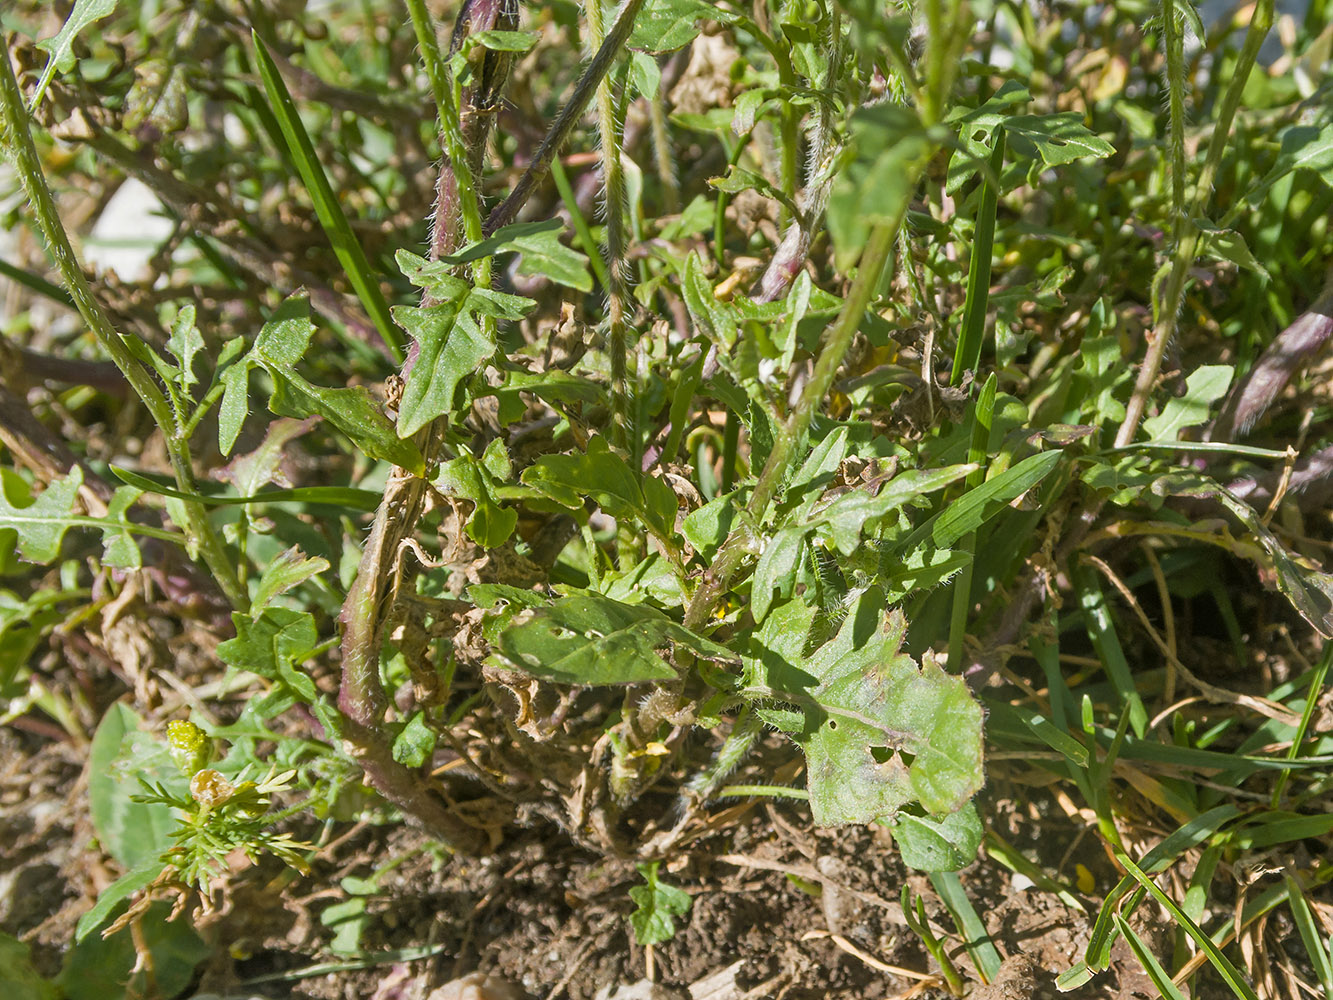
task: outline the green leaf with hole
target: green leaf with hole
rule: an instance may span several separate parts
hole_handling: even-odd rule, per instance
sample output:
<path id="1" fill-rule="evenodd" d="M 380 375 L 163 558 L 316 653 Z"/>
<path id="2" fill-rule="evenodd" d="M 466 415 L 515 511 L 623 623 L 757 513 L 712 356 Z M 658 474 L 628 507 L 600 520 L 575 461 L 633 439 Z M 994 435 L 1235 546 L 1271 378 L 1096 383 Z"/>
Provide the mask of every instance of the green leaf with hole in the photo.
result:
<path id="1" fill-rule="evenodd" d="M 488 549 L 498 548 L 511 536 L 516 526 L 518 514 L 514 508 L 502 506 L 495 498 L 491 489 L 494 485 L 490 471 L 470 456 L 464 455 L 442 464 L 434 484 L 443 494 L 472 501 L 473 509 L 465 525 L 466 533 L 478 544 Z"/>
<path id="2" fill-rule="evenodd" d="M 901 611 L 884 612 L 884 594 L 873 588 L 854 596 L 835 636 L 809 654 L 802 652 L 809 630 L 798 617 L 760 634 L 762 677 L 773 690 L 774 698 L 791 700 L 804 714 L 804 727 L 794 737 L 806 752 L 811 809 L 816 825 L 829 826 L 893 817 L 902 807 L 915 800 L 931 815 L 944 815 L 962 808 L 983 783 L 982 712 L 962 678 L 946 674 L 932 659 L 920 666 L 900 649 L 907 625 Z M 794 601 L 783 607 L 802 606 Z"/>

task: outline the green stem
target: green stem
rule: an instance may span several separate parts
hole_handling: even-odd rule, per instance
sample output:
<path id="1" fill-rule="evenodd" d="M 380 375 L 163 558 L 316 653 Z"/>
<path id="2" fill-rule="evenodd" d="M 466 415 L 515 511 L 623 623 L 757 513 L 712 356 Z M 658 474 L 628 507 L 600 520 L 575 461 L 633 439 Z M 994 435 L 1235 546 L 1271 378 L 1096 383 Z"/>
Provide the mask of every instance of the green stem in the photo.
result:
<path id="1" fill-rule="evenodd" d="M 804 390 L 788 421 L 776 435 L 773 447 L 755 486 L 748 507 L 751 523 L 759 523 L 785 477 L 799 444 L 804 438 L 816 411 L 824 405 L 837 372 L 877 288 L 883 271 L 891 255 L 898 228 L 907 205 L 905 197 L 896 218 L 873 229 L 861 259 L 857 274 L 840 314 L 829 332 Z M 750 537 L 746 530 L 736 530 L 728 538 L 688 607 L 685 618 L 686 628 L 696 629 L 703 625 L 726 590 L 730 579 L 750 554 Z M 924 161 L 916 166 L 917 175 L 924 165 Z"/>
<path id="2" fill-rule="evenodd" d="M 189 456 L 188 443 L 173 414 L 170 403 L 145 367 L 135 358 L 97 300 L 79 264 L 47 184 L 30 131 L 30 119 L 8 58 L 0 71 L 0 142 L 15 168 L 61 278 L 85 322 L 142 401 L 164 437 L 179 490 L 188 493 L 197 493 Z M 187 524 L 182 526 L 192 546 L 196 547 L 230 603 L 240 611 L 248 607 L 248 597 L 202 505 L 192 500 L 184 503 Z"/>
<path id="3" fill-rule="evenodd" d="M 602 290 L 609 292 L 610 279 L 606 264 L 586 219 L 578 205 L 577 198 L 558 155 L 551 162 L 551 174 L 558 192 L 570 216 L 575 232 L 581 246 L 589 258 Z"/>
<path id="4" fill-rule="evenodd" d="M 462 225 L 463 236 L 468 243 L 483 239 L 483 223 L 480 212 L 480 204 L 470 163 L 471 159 L 461 123 L 456 83 L 439 48 L 433 22 L 423 0 L 405 0 L 409 11 L 437 108 L 442 148 L 449 161 L 455 192 L 454 204 Z M 485 285 L 489 284 L 490 258 L 486 257 L 474 264 L 474 277 L 481 277 L 476 271 L 485 264 Z M 448 220 L 436 219 L 436 226 L 447 225 Z M 446 172 L 442 170 L 440 176 L 446 178 Z"/>
<path id="5" fill-rule="evenodd" d="M 680 210 L 680 198 L 679 183 L 673 158 L 665 104 L 666 98 L 660 83 L 657 94 L 647 101 L 649 110 L 651 130 L 657 173 L 663 189 L 663 208 L 666 214 L 674 214 Z"/>
<path id="6" fill-rule="evenodd" d="M 611 371 L 612 428 L 615 444 L 633 456 L 638 451 L 632 445 L 635 434 L 632 429 L 629 409 L 631 396 L 628 376 L 629 334 L 626 318 L 626 289 L 624 257 L 627 243 L 624 215 L 625 209 L 625 189 L 620 136 L 615 110 L 615 96 L 612 78 L 609 72 L 597 82 L 596 105 L 605 198 L 606 226 L 606 262 L 609 281 L 608 297 L 609 352 Z M 586 7 L 591 45 L 599 49 L 606 40 L 607 29 L 601 0 L 587 0 Z"/>
<path id="7" fill-rule="evenodd" d="M 1255 7 L 1242 49 L 1217 115 L 1205 164 L 1199 175 L 1191 211 L 1177 215 L 1175 253 L 1144 360 L 1115 443 L 1118 448 L 1128 445 L 1136 435 L 1162 364 L 1166 349 L 1176 331 L 1189 269 L 1195 258 L 1199 240 L 1199 232 L 1190 219 L 1202 215 L 1211 196 L 1214 179 L 1227 147 L 1227 141 L 1247 81 L 1273 22 L 1274 0 L 1259 0 Z M 1184 88 L 1182 80 L 1168 82 L 1171 89 Z M 1183 186 L 1183 161 L 1179 166 Z M 1174 115 L 1176 104 L 1174 96 L 1171 103 Z M 1165 20 L 1170 21 L 1172 16 L 1168 10 Z M 1173 176 L 1173 193 L 1176 189 L 1176 180 Z"/>

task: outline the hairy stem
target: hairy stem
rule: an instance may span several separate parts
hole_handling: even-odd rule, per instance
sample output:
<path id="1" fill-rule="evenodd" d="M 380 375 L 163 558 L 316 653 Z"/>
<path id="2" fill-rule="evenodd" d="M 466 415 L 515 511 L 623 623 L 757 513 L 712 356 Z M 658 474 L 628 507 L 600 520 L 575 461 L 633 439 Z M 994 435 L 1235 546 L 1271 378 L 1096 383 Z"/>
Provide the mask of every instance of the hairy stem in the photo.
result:
<path id="1" fill-rule="evenodd" d="M 773 447 L 755 486 L 748 507 L 751 520 L 757 523 L 778 491 L 817 410 L 824 405 L 836 374 L 876 290 L 892 249 L 906 204 L 905 198 L 897 219 L 878 225 L 873 229 L 861 258 L 858 272 L 840 313 L 827 335 L 811 375 L 791 416 L 776 436 Z M 732 577 L 750 554 L 750 538 L 745 530 L 736 530 L 728 538 L 690 603 L 685 616 L 686 628 L 696 629 L 703 625 L 726 590 Z"/>
<path id="2" fill-rule="evenodd" d="M 602 79 L 609 70 L 628 38 L 644 0 L 625 0 L 616 20 L 574 90 L 573 94 L 544 138 L 531 163 L 508 197 L 490 213 L 484 225 L 487 236 L 513 220 L 550 169 L 550 163 L 577 124 Z"/>
<path id="3" fill-rule="evenodd" d="M 152 415 L 164 438 L 179 491 L 197 493 L 188 445 L 170 405 L 150 372 L 135 358 L 98 301 L 80 267 L 47 184 L 30 131 L 30 119 L 8 57 L 0 58 L 0 142 L 14 166 L 63 282 L 85 322 Z M 240 611 L 248 608 L 248 596 L 202 504 L 190 501 L 183 503 L 187 523 L 183 527 L 231 604 Z"/>
<path id="4" fill-rule="evenodd" d="M 1216 118 L 1216 124 L 1209 142 L 1208 156 L 1198 178 L 1191 209 L 1179 214 L 1176 220 L 1175 251 L 1143 363 L 1115 441 L 1116 447 L 1132 443 L 1142 420 L 1168 346 L 1176 331 L 1189 271 L 1198 250 L 1199 230 L 1191 222 L 1192 218 L 1202 215 L 1211 196 L 1213 182 L 1226 149 L 1227 141 L 1245 85 L 1273 21 L 1274 0 L 1259 0 L 1255 7 L 1239 58 Z M 1184 167 L 1182 150 L 1180 161 L 1173 164 L 1172 188 L 1183 208 Z M 1177 105 L 1174 92 L 1184 87 L 1182 66 L 1179 79 L 1169 79 L 1174 134 Z M 1174 21 L 1174 12 L 1169 9 L 1164 12 L 1164 23 Z M 1168 44 L 1168 74 L 1172 70 Z M 1179 171 L 1179 188 L 1174 173 Z"/>
<path id="5" fill-rule="evenodd" d="M 805 190 L 801 205 L 801 216 L 791 222 L 752 296 L 757 302 L 771 302 L 782 298 L 804 266 L 813 240 L 815 228 L 822 218 L 836 174 L 830 167 L 837 151 L 833 115 L 833 103 L 831 98 L 821 102 L 810 127 Z M 840 16 L 835 6 L 825 44 L 828 67 L 823 86 L 830 91 L 836 79 L 835 72 L 842 56 Z"/>
<path id="6" fill-rule="evenodd" d="M 631 443 L 634 436 L 629 415 L 630 395 L 627 360 L 630 349 L 626 316 L 627 297 L 625 255 L 627 242 L 625 228 L 625 185 L 621 151 L 621 138 L 616 116 L 616 96 L 611 76 L 607 74 L 598 81 L 596 103 L 607 229 L 605 252 L 608 276 L 608 350 L 611 368 L 612 429 L 614 443 L 632 455 Z M 590 40 L 593 46 L 600 48 L 606 40 L 606 28 L 602 0 L 587 0 L 586 7 Z"/>
<path id="7" fill-rule="evenodd" d="M 674 214 L 680 210 L 680 193 L 676 167 L 673 157 L 667 119 L 665 85 L 659 83 L 658 92 L 647 101 L 650 118 L 651 135 L 656 169 L 663 193 L 663 208 L 666 214 Z"/>
<path id="8" fill-rule="evenodd" d="M 342 737 L 346 751 L 359 761 L 374 788 L 456 851 L 474 854 L 482 849 L 484 837 L 448 810 L 435 792 L 408 768 L 394 760 L 391 745 L 381 731 L 388 700 L 379 677 L 380 653 L 392 599 L 400 578 L 403 546 L 423 513 L 428 481 L 403 468 L 394 468 L 371 527 L 356 576 L 342 608 L 342 671 L 338 705 L 344 717 Z M 446 154 L 440 168 L 430 253 L 432 261 L 453 252 L 462 238 L 479 239 L 482 229 L 477 181 L 493 115 L 488 113 L 502 90 L 508 71 L 508 61 L 486 61 L 494 53 L 484 52 L 479 83 L 461 93 L 434 43 L 434 27 L 420 0 L 408 0 L 440 115 L 441 142 Z M 510 0 L 467 0 L 456 24 L 452 48 L 458 50 L 467 32 L 515 27 L 518 9 Z M 435 464 L 444 440 L 446 418 L 437 419 L 417 437 L 428 469 Z M 489 260 L 473 269 L 473 283 L 485 287 L 490 281 Z M 403 371 L 409 373 L 417 355 L 411 350 Z M 423 306 L 432 304 L 429 295 L 423 294 Z"/>

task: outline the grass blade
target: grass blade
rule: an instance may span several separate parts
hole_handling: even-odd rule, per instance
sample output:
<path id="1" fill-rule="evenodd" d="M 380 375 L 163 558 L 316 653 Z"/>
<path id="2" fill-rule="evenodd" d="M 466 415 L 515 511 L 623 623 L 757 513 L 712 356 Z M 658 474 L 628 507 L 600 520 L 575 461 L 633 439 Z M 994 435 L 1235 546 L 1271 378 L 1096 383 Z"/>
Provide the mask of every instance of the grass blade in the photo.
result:
<path id="1" fill-rule="evenodd" d="M 999 176 L 1003 166 L 1006 145 L 1003 127 L 997 127 L 993 134 L 994 146 L 987 171 L 984 176 L 971 250 L 963 322 L 956 348 L 950 384 L 957 387 L 965 370 L 975 370 L 979 364 L 988 310 L 993 247 L 998 197 Z"/>
<path id="2" fill-rule="evenodd" d="M 1111 612 L 1096 575 L 1087 566 L 1079 566 L 1075 574 L 1081 605 L 1086 615 L 1085 622 L 1089 637 L 1110 679 L 1128 712 L 1136 736 L 1142 739 L 1147 727 L 1147 715 L 1117 634 Z"/>
<path id="3" fill-rule="evenodd" d="M 383 495 L 370 490 L 339 486 L 286 488 L 270 490 L 249 496 L 236 496 L 189 493 L 173 488 L 164 481 L 142 475 L 113 465 L 110 470 L 119 479 L 129 485 L 148 493 L 200 503 L 206 506 L 236 506 L 263 503 L 289 502 L 318 504 L 359 511 L 374 511 Z"/>
<path id="4" fill-rule="evenodd" d="M 62 287 L 41 277 L 0 259 L 0 275 L 24 287 L 53 301 L 72 309 L 77 308 L 73 299 Z"/>
<path id="5" fill-rule="evenodd" d="M 1119 914 L 1114 914 L 1115 925 L 1124 937 L 1142 967 L 1165 1000 L 1187 1000 L 1174 984 L 1170 976 L 1160 964 L 1147 946 Z"/>
<path id="6" fill-rule="evenodd" d="M 1289 874 L 1284 879 L 1288 892 L 1288 905 L 1322 989 L 1326 1000 L 1333 1000 L 1333 962 L 1330 958 L 1329 950 L 1299 883 Z"/>
<path id="7" fill-rule="evenodd" d="M 985 480 L 985 464 L 992 424 L 997 382 L 997 377 L 993 372 L 986 382 L 972 408 L 971 438 L 967 460 L 978 467 L 968 475 L 966 482 L 968 489 L 978 488 Z M 961 668 L 968 613 L 971 609 L 971 597 L 974 560 L 969 560 L 955 581 L 951 614 L 948 653 L 950 669 L 957 670 Z M 975 555 L 976 537 L 974 531 L 961 539 L 958 548 L 969 555 Z"/>
<path id="8" fill-rule="evenodd" d="M 392 320 L 387 302 L 321 165 L 291 97 L 277 67 L 257 33 L 252 32 L 259 72 L 272 110 L 277 119 L 291 155 L 303 182 L 312 199 L 317 217 L 352 285 L 394 360 L 401 363 L 403 356 L 400 335 Z"/>
<path id="9" fill-rule="evenodd" d="M 1117 851 L 1117 858 L 1133 878 L 1168 911 L 1205 953 L 1209 961 L 1230 988 L 1235 996 L 1244 1000 L 1259 1000 L 1253 989 L 1207 934 L 1185 913 L 1175 901 L 1157 886 L 1147 874 L 1126 854 Z"/>
<path id="10" fill-rule="evenodd" d="M 992 982 L 998 973 L 1002 959 L 983 923 L 970 902 L 956 872 L 934 872 L 929 874 L 929 880 L 963 936 L 965 946 L 979 974 L 986 983 Z"/>

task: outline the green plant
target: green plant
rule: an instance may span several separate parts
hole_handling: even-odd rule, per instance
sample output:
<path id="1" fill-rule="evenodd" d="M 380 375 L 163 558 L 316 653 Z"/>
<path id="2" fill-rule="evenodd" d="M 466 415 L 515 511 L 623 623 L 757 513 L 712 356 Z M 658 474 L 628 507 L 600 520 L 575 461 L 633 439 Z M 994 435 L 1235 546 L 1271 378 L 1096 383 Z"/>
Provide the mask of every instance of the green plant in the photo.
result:
<path id="1" fill-rule="evenodd" d="M 720 799 L 766 795 L 805 802 L 816 826 L 863 824 L 891 833 L 902 861 L 930 877 L 984 980 L 1002 953 L 953 872 L 969 866 L 982 846 L 1082 909 L 1063 877 L 987 829 L 986 753 L 992 772 L 1056 783 L 1095 817 L 1093 836 L 1118 868 L 1082 962 L 1062 982 L 1080 986 L 1107 966 L 1121 936 L 1165 996 L 1204 964 L 1239 997 L 1254 995 L 1225 935 L 1287 904 L 1318 980 L 1328 989 L 1328 951 L 1305 895 L 1327 877 L 1301 868 L 1293 844 L 1333 831 L 1321 808 L 1329 739 L 1315 725 L 1333 635 L 1333 580 L 1304 517 L 1328 478 L 1327 405 L 1297 369 L 1329 336 L 1318 286 L 1329 252 L 1333 126 L 1315 100 L 1313 60 L 1268 71 L 1257 62 L 1274 16 L 1269 0 L 1254 5 L 1243 38 L 1203 24 L 1190 2 L 1073 7 L 1070 18 L 1006 2 L 599 0 L 539 10 L 502 0 L 462 3 L 447 48 L 423 0 L 341 13 L 331 34 L 299 5 L 163 4 L 156 22 L 112 3 L 79 2 L 39 55 L 20 37 L 0 75 L 3 145 L 63 291 L 33 263 L 3 265 L 24 296 L 69 310 L 88 328 L 60 348 L 86 350 L 92 367 L 40 404 L 37 418 L 0 392 L 0 686 L 10 719 L 42 710 L 75 740 L 96 731 L 91 802 L 101 844 L 129 873 L 104 893 L 80 934 L 141 917 L 169 884 L 207 892 L 235 848 L 303 864 L 301 836 L 273 823 L 387 818 L 396 810 L 458 854 L 482 854 L 515 822 L 547 824 L 592 851 L 636 858 L 648 884 L 631 890 L 639 942 L 666 945 L 688 897 L 656 880 L 662 861 L 694 843 Z M 175 232 L 135 294 L 88 277 L 61 215 L 62 170 L 84 179 L 135 177 L 154 191 Z M 151 689 L 144 664 L 114 660 L 164 634 L 241 687 L 195 716 L 201 730 L 181 729 L 179 705 L 147 724 L 128 706 L 64 689 L 40 650 L 75 632 L 100 652 L 99 667 L 138 696 Z M 1212 676 L 1200 652 L 1223 645 L 1242 667 L 1250 634 L 1284 618 L 1308 666 L 1265 690 Z M 1277 852 L 1294 874 L 1240 907 L 1232 930 L 1203 918 L 1215 872 L 1250 851 Z M 357 951 L 375 878 L 342 886 L 356 898 L 329 912 L 339 954 Z M 1151 895 L 1178 931 L 1173 955 L 1154 954 L 1129 918 Z M 919 900 L 903 900 L 951 989 L 964 988 Z M 24 371 L 42 370 L 41 337 L 17 323 L 3 346 Z M 104 408 L 131 448 L 88 432 L 73 450 L 50 429 L 101 424 Z M 688 48 L 717 43 L 730 69 L 706 80 L 690 69 Z M 1184 899 L 1156 879 L 1196 861 Z M 1228 583 L 1258 575 L 1278 597 L 1271 603 Z M 1298 31 L 1315 52 L 1327 41 L 1318 14 Z M 170 752 L 147 732 L 176 714 Z M 129 48 L 109 45 L 90 26 L 115 25 Z M 156 31 L 174 39 L 164 56 L 142 41 Z M 1215 785 L 1258 783 L 1229 800 Z"/>

